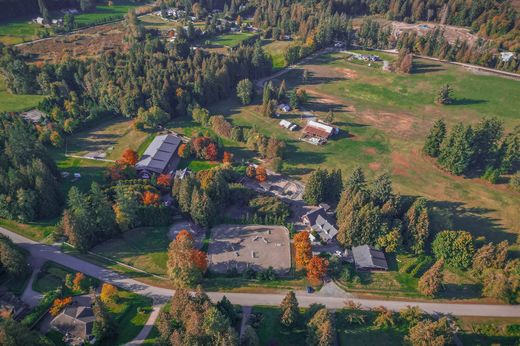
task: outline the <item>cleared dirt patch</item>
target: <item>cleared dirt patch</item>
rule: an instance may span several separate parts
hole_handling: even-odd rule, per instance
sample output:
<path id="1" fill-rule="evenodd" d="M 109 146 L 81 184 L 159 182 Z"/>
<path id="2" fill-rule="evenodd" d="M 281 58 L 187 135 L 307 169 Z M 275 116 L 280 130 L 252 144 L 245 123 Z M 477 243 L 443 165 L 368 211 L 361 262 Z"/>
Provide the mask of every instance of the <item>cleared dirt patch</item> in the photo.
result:
<path id="1" fill-rule="evenodd" d="M 106 51 L 113 51 L 120 48 L 124 48 L 123 40 L 124 30 L 122 23 L 117 23 L 97 26 L 89 28 L 70 35 L 56 37 L 41 41 L 36 42 L 18 47 L 21 52 L 25 54 L 30 54 L 35 62 L 59 62 L 68 57 L 80 59 L 84 59 L 97 56 Z"/>
<path id="2" fill-rule="evenodd" d="M 217 272 L 224 273 L 231 269 L 235 268 L 240 272 L 248 268 L 252 268 L 255 270 L 264 270 L 271 266 L 278 272 L 285 273 L 291 268 L 291 262 L 289 232 L 285 227 L 277 226 L 266 226 L 222 225 L 212 229 L 212 238 L 208 250 L 208 257 L 210 265 L 210 269 Z"/>
<path id="3" fill-rule="evenodd" d="M 401 138 L 411 138 L 417 135 L 414 128 L 416 121 L 413 116 L 403 113 L 376 112 L 366 111 L 366 112 L 357 113 L 361 120 L 385 132 L 396 135 Z"/>
<path id="4" fill-rule="evenodd" d="M 365 149 L 364 147 L 363 152 L 369 155 L 373 155 L 377 154 L 377 152 L 376 148 L 370 147 L 366 148 Z"/>
<path id="5" fill-rule="evenodd" d="M 368 167 L 373 171 L 379 171 L 381 168 L 381 163 L 377 162 L 372 162 L 368 164 Z"/>
<path id="6" fill-rule="evenodd" d="M 339 75 L 343 75 L 345 78 L 350 79 L 356 79 L 358 78 L 358 74 L 356 71 L 346 68 L 335 68 L 337 69 L 333 69 L 338 72 Z"/>
<path id="7" fill-rule="evenodd" d="M 395 151 L 391 153 L 392 164 L 393 168 L 392 170 L 393 174 L 397 175 L 408 176 L 410 175 L 410 164 L 406 157 L 401 153 L 399 152 L 395 152 Z"/>

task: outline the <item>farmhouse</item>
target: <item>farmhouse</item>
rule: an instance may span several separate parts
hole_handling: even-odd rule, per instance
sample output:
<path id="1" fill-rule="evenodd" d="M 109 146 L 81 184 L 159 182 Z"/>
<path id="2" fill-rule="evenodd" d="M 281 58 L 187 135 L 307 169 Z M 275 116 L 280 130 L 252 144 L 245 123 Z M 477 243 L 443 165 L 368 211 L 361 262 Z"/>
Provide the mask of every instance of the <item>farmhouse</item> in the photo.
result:
<path id="1" fill-rule="evenodd" d="M 325 140 L 329 139 L 333 135 L 338 133 L 338 129 L 331 126 L 314 120 L 309 120 L 303 130 L 305 136 L 310 137 L 319 138 L 317 139 Z"/>
<path id="2" fill-rule="evenodd" d="M 309 212 L 302 216 L 302 222 L 309 227 L 311 232 L 314 231 L 318 234 L 321 240 L 325 242 L 329 242 L 339 233 L 333 221 L 331 216 L 327 214 L 327 213 L 323 207 L 319 207 Z"/>
<path id="3" fill-rule="evenodd" d="M 71 304 L 63 309 L 61 313 L 56 316 L 50 323 L 51 327 L 57 330 L 65 335 L 67 343 L 73 345 L 82 345 L 86 340 L 89 344 L 93 344 L 94 340 L 94 336 L 92 335 L 95 318 L 92 308 L 92 299 L 88 294 L 74 297 Z"/>
<path id="4" fill-rule="evenodd" d="M 135 166 L 138 176 L 142 178 L 149 178 L 153 175 L 164 174 L 171 174 L 175 171 L 180 159 L 178 156 L 177 151 L 181 143 L 181 138 L 177 136 L 169 134 L 156 136 Z"/>
<path id="5" fill-rule="evenodd" d="M 352 247 L 352 254 L 356 269 L 360 271 L 388 271 L 388 265 L 383 251 L 374 248 L 368 245 L 360 245 L 362 246 Z"/>

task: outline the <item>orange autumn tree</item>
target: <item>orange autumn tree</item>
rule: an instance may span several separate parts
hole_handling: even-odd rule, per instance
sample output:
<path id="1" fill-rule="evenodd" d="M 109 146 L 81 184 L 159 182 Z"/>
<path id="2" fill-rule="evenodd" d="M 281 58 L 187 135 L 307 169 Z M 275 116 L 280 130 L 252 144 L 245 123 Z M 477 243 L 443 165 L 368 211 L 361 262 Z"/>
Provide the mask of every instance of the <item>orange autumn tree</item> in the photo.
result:
<path id="1" fill-rule="evenodd" d="M 254 178 L 256 175 L 256 168 L 254 166 L 250 165 L 246 167 L 246 176 L 250 178 Z"/>
<path id="2" fill-rule="evenodd" d="M 187 153 L 188 155 L 187 151 L 186 153 L 187 145 L 184 143 L 180 145 L 178 149 L 178 156 L 182 158 L 187 158 Z"/>
<path id="3" fill-rule="evenodd" d="M 208 266 L 207 257 L 206 253 L 200 250 L 194 249 L 193 248 L 192 255 L 192 260 L 195 266 L 196 267 L 203 272 L 205 272 L 206 271 Z"/>
<path id="4" fill-rule="evenodd" d="M 51 309 L 50 307 L 49 313 L 53 316 L 57 316 L 62 309 L 66 306 L 72 303 L 72 297 L 68 297 L 61 299 L 59 298 L 55 299 L 53 303 Z"/>
<path id="5" fill-rule="evenodd" d="M 231 163 L 233 159 L 233 154 L 229 152 L 226 151 L 223 153 L 223 157 L 222 162 L 225 163 Z"/>
<path id="6" fill-rule="evenodd" d="M 313 256 L 309 261 L 306 266 L 307 272 L 307 279 L 311 284 L 316 285 L 320 284 L 325 276 L 328 268 L 329 262 L 325 259 L 317 256 Z"/>
<path id="7" fill-rule="evenodd" d="M 186 287 L 192 287 L 199 282 L 207 268 L 207 262 L 206 253 L 195 248 L 193 238 L 190 233 L 185 230 L 181 230 L 170 244 L 168 252 L 168 263 L 167 261 L 168 273 L 170 278 L 175 287 L 181 288 Z"/>
<path id="8" fill-rule="evenodd" d="M 138 157 L 137 152 L 129 148 L 127 148 L 123 153 L 119 161 L 118 160 L 119 163 L 128 165 L 133 166 L 137 163 L 138 159 Z"/>
<path id="9" fill-rule="evenodd" d="M 304 231 L 298 233 L 294 235 L 295 259 L 296 265 L 298 269 L 305 268 L 312 256 L 312 251 L 311 244 L 309 236 L 309 232 Z"/>
<path id="10" fill-rule="evenodd" d="M 106 283 L 104 283 L 100 294 L 100 299 L 105 303 L 112 302 L 114 299 L 118 291 L 116 287 L 110 284 Z"/>
<path id="11" fill-rule="evenodd" d="M 260 166 L 259 165 L 256 169 L 256 180 L 259 182 L 263 182 L 267 180 L 267 173 L 265 168 Z"/>
<path id="12" fill-rule="evenodd" d="M 143 204 L 147 206 L 152 205 L 157 205 L 159 202 L 160 198 L 159 194 L 148 191 L 145 191 L 142 198 Z"/>
<path id="13" fill-rule="evenodd" d="M 83 288 L 83 283 L 85 279 L 86 278 L 84 274 L 80 272 L 77 272 L 73 280 L 73 290 L 76 291 L 81 291 Z"/>
<path id="14" fill-rule="evenodd" d="M 171 186 L 172 180 L 172 175 L 168 174 L 162 174 L 157 177 L 157 183 L 158 185 L 166 188 Z"/>

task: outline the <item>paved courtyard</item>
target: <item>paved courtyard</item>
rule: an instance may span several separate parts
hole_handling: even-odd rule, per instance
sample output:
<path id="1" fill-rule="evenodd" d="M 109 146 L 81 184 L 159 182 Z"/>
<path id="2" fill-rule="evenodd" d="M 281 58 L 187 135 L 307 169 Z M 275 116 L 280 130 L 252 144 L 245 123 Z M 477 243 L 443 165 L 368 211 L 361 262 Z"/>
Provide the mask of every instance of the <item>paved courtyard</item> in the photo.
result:
<path id="1" fill-rule="evenodd" d="M 277 272 L 282 273 L 289 271 L 291 263 L 289 231 L 284 227 L 280 226 L 240 225 L 221 225 L 212 229 L 212 237 L 208 251 L 209 268 L 216 272 L 224 273 L 230 269 L 235 268 L 240 272 L 249 267 L 257 271 L 266 269 L 270 266 L 274 268 Z"/>

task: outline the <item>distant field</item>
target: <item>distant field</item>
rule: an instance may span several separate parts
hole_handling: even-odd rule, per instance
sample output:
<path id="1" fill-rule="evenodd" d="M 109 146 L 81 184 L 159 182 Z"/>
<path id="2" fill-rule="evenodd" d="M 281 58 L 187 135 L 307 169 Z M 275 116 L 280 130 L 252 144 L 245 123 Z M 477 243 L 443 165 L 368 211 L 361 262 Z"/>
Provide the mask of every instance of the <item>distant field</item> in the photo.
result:
<path id="1" fill-rule="evenodd" d="M 22 19 L 15 19 L 4 21 L 0 21 L 0 42 L 6 45 L 12 45 L 17 44 L 36 39 L 38 38 L 37 31 L 41 28 L 40 25 L 31 22 L 31 18 L 24 18 Z"/>
<path id="2" fill-rule="evenodd" d="M 442 171 L 420 153 L 425 136 L 435 119 L 444 118 L 450 126 L 458 122 L 475 123 L 485 116 L 496 116 L 503 120 L 508 131 L 520 123 L 518 111 L 520 107 L 520 82 L 499 77 L 473 74 L 460 67 L 418 60 L 415 73 L 408 75 L 395 74 L 382 71 L 379 64 L 346 61 L 344 54 L 337 53 L 320 56 L 298 69 L 291 70 L 278 78 L 276 82 L 285 79 L 289 87 L 305 88 L 311 97 L 305 108 L 319 118 L 332 109 L 335 114 L 335 124 L 343 131 L 324 146 L 316 146 L 299 141 L 300 133 L 288 131 L 278 126 L 280 119 L 286 119 L 302 126 L 304 112 L 296 110 L 282 115 L 279 119 L 262 118 L 259 96 L 253 105 L 241 106 L 235 98 L 226 99 L 210 109 L 213 114 L 223 114 L 235 124 L 250 127 L 254 126 L 263 133 L 286 140 L 288 144 L 288 153 L 284 161 L 284 173 L 299 175 L 304 179 L 309 172 L 317 167 L 328 168 L 340 168 L 347 177 L 355 166 L 363 166 L 369 178 L 386 171 L 392 173 L 394 188 L 403 195 L 425 196 L 432 201 L 434 229 L 466 229 L 478 237 L 485 236 L 488 241 L 508 240 L 513 245 L 512 250 L 518 250 L 517 237 L 520 232 L 520 217 L 517 211 L 519 196 L 504 185 L 492 185 L 480 179 L 468 179 L 453 176 Z M 454 88 L 455 104 L 448 106 L 435 105 L 434 99 L 439 87 L 448 82 Z M 302 78 L 303 68 L 309 72 L 309 79 L 303 85 Z"/>
<path id="3" fill-rule="evenodd" d="M 238 46 L 241 42 L 254 35 L 255 34 L 247 32 L 243 32 L 241 33 L 229 33 L 217 36 L 209 39 L 210 45 L 213 46 L 220 46 L 233 47 Z"/>
<path id="4" fill-rule="evenodd" d="M 134 9 L 142 5 L 137 3 L 121 2 L 116 1 L 113 6 L 103 5 L 96 5 L 96 9 L 85 13 L 81 13 L 75 16 L 75 22 L 80 26 L 86 26 L 91 25 L 103 20 L 116 19 L 121 19 L 127 14 L 129 10 Z"/>
<path id="5" fill-rule="evenodd" d="M 3 77 L 0 76 L 0 112 L 18 112 L 27 110 L 36 107 L 41 100 L 45 97 L 41 95 L 31 95 L 25 94 L 21 95 L 9 93 L 6 89 Z"/>

